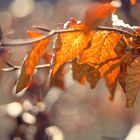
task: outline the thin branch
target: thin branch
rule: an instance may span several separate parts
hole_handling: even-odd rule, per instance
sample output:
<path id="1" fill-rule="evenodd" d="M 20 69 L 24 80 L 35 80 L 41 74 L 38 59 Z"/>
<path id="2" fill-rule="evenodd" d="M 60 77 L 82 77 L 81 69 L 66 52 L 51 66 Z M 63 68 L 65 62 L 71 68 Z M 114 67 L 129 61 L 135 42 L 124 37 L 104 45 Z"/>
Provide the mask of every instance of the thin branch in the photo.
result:
<path id="1" fill-rule="evenodd" d="M 43 35 L 40 37 L 38 37 L 34 39 L 4 39 L 0 41 L 0 47 L 5 47 L 8 46 L 6 47 L 13 46 L 19 46 L 26 45 L 30 44 L 35 43 L 42 40 L 50 37 L 58 33 L 73 32 L 81 31 L 78 29 L 63 29 L 61 30 L 53 30 L 48 33 L 49 34 Z"/>
<path id="2" fill-rule="evenodd" d="M 131 28 L 130 31 L 132 32 L 130 32 L 127 31 L 119 28 L 111 27 L 98 26 L 97 29 L 97 30 L 101 30 L 102 32 L 102 30 L 111 31 L 117 32 L 121 34 L 128 35 L 126 36 L 132 37 L 137 39 L 139 38 L 135 35 L 133 30 L 131 31 Z M 123 27 L 122 26 L 122 28 L 123 28 Z"/>
<path id="3" fill-rule="evenodd" d="M 56 34 L 68 32 L 79 32 L 83 30 L 79 29 L 67 29 L 51 30 L 41 27 L 36 27 L 38 26 L 34 27 L 41 30 L 44 30 L 48 32 L 49 31 L 51 31 L 47 34 L 45 34 L 40 37 L 38 37 L 34 39 L 6 39 L 0 38 L 1 39 L 0 43 L 0 47 L 18 46 L 20 46 L 34 43 L 50 37 Z M 117 28 L 112 27 L 108 27 L 98 26 L 97 29 L 98 30 L 104 31 L 102 30 L 110 31 L 114 31 L 119 33 L 124 34 L 130 37 L 132 37 L 136 39 L 140 39 L 134 34 L 133 30 L 132 32 L 129 32 L 125 30 Z M 1 33 L 0 33 L 1 35 L 3 34 Z"/>
<path id="4" fill-rule="evenodd" d="M 40 26 L 33 26 L 33 28 L 38 29 L 43 31 L 50 32 L 51 30 L 47 28 Z"/>
<path id="5" fill-rule="evenodd" d="M 6 68 L 2 68 L 2 71 L 6 72 L 18 70 L 22 68 L 21 66 L 14 65 L 10 62 L 6 61 L 4 62 L 10 67 Z M 38 69 L 49 68 L 50 66 L 50 64 L 40 64 L 42 65 L 38 65 L 34 68 L 36 69 Z"/>

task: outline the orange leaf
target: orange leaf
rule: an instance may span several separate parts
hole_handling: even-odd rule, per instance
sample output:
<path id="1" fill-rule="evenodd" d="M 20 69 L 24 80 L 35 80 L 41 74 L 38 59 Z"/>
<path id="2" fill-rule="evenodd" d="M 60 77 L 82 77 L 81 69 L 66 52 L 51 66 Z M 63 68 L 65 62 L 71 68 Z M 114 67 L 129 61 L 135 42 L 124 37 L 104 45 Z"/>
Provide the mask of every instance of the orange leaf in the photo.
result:
<path id="1" fill-rule="evenodd" d="M 121 37 L 121 35 L 114 32 L 102 31 L 98 31 L 100 32 L 96 32 L 91 42 L 91 47 L 87 49 L 81 54 L 79 64 L 83 64 L 86 63 L 92 66 L 96 66 L 102 63 L 105 63 L 107 61 L 112 60 L 117 58 L 118 56 L 117 51 L 116 53 L 115 48 L 117 44 Z"/>
<path id="2" fill-rule="evenodd" d="M 56 52 L 55 59 L 55 64 L 52 71 L 52 75 L 54 75 L 61 65 L 79 56 L 86 47 L 88 47 L 88 44 L 92 38 L 93 34 L 93 32 L 84 33 L 86 32 L 82 31 L 79 31 L 81 32 L 62 33 L 60 34 L 61 48 Z M 85 25 L 83 24 L 72 23 L 74 24 L 70 24 L 72 25 L 67 28 L 70 29 L 79 29 L 83 30 L 85 27 Z"/>
<path id="3" fill-rule="evenodd" d="M 84 17 L 84 21 L 90 30 L 91 29 L 96 29 L 96 28 L 100 23 L 100 22 L 109 16 L 116 11 L 116 6 L 115 8 L 112 4 L 108 3 L 104 3 L 106 4 L 94 4 L 89 7 L 86 12 Z"/>
<path id="4" fill-rule="evenodd" d="M 131 5 L 135 5 L 137 0 L 130 0 Z"/>
<path id="5" fill-rule="evenodd" d="M 112 72 L 115 68 L 119 66 L 121 62 L 121 59 L 117 58 L 115 59 L 110 61 L 106 61 L 106 62 L 98 66 L 97 68 L 99 71 L 102 77 L 103 77 L 107 74 Z"/>
<path id="6" fill-rule="evenodd" d="M 112 72 L 106 74 L 105 77 L 106 82 L 107 86 L 108 87 L 111 94 L 110 99 L 111 100 L 113 100 L 114 99 L 115 91 L 117 84 L 118 77 L 120 72 L 120 67 L 117 67 L 113 69 Z"/>
<path id="7" fill-rule="evenodd" d="M 45 39 L 41 41 L 40 41 L 34 45 L 34 47 L 30 53 L 29 53 L 22 66 L 20 75 L 17 85 L 16 89 L 16 93 L 20 92 L 22 90 L 26 87 L 27 87 L 31 78 L 31 77 L 33 74 L 35 66 L 37 65 L 40 59 L 43 55 L 45 51 L 47 45 L 49 44 L 50 38 L 46 38 L 48 39 Z M 32 38 L 34 38 L 42 35 L 43 34 L 32 32 L 28 32 L 29 36 Z"/>
<path id="8" fill-rule="evenodd" d="M 26 67 L 27 65 L 26 72 L 28 75 L 32 75 L 35 67 L 38 63 L 40 59 L 43 55 L 45 52 L 46 46 L 49 44 L 50 38 L 49 38 L 42 40 L 35 44 L 33 49 L 29 54 L 26 60 L 25 61 L 25 62 Z M 43 34 L 32 32 L 28 32 L 29 36 L 32 38 L 34 38 L 42 35 Z"/>

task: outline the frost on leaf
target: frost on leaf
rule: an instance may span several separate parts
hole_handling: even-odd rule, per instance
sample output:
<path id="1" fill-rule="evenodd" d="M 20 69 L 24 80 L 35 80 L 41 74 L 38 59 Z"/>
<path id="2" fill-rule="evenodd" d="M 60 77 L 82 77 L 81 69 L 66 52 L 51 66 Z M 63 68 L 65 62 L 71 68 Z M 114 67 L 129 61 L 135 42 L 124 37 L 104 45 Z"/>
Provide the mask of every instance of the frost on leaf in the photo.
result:
<path id="1" fill-rule="evenodd" d="M 36 66 L 43 55 L 45 51 L 47 45 L 49 44 L 50 38 L 46 38 L 48 39 L 45 39 L 41 41 L 40 41 L 37 43 L 35 43 L 34 47 L 28 55 L 24 61 L 21 69 L 20 77 L 19 77 L 16 89 L 16 93 L 20 92 L 22 90 L 29 85 L 30 80 L 33 74 L 35 67 Z M 35 38 L 42 35 L 43 34 L 32 32 L 28 32 L 28 33 L 31 38 Z"/>

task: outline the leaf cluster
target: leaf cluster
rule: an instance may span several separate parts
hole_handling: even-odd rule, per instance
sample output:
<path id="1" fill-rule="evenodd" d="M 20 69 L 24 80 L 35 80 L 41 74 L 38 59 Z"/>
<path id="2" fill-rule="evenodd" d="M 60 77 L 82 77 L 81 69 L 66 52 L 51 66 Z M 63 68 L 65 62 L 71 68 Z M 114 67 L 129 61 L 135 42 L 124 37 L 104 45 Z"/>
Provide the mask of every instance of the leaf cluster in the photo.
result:
<path id="1" fill-rule="evenodd" d="M 133 107 L 135 100 L 137 94 L 140 81 L 140 29 L 136 28 L 129 36 L 124 32 L 117 32 L 117 30 L 98 30 L 98 26 L 102 21 L 108 17 L 118 9 L 110 3 L 106 3 L 104 4 L 95 4 L 88 8 L 85 14 L 82 22 L 77 21 L 76 19 L 72 19 L 68 21 L 64 24 L 64 28 L 69 32 L 59 32 L 56 36 L 52 35 L 35 43 L 33 48 L 24 61 L 21 70 L 20 76 L 17 85 L 16 89 L 16 93 L 20 92 L 20 91 L 29 86 L 32 76 L 37 65 L 42 56 L 45 54 L 46 48 L 52 41 L 55 45 L 54 53 L 52 57 L 50 62 L 51 78 L 55 79 L 56 74 L 60 68 L 60 67 L 69 62 L 72 64 L 73 78 L 82 84 L 86 81 L 90 84 L 91 88 L 95 87 L 100 78 L 104 78 L 109 89 L 110 93 L 110 99 L 113 100 L 114 98 L 116 86 L 118 82 L 122 87 L 125 93 L 126 97 L 126 107 Z M 28 32 L 28 35 L 32 38 L 36 38 L 44 35 L 37 32 Z M 137 1 L 131 1 L 132 5 Z M 119 29 L 122 27 L 115 27 Z"/>

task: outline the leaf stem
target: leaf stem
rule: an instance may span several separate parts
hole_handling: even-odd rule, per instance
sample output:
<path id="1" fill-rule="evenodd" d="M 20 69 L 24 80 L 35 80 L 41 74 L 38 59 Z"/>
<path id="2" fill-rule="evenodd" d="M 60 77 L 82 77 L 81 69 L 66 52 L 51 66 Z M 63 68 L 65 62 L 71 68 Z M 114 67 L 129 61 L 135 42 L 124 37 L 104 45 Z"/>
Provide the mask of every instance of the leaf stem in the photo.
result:
<path id="1" fill-rule="evenodd" d="M 13 71 L 20 69 L 21 69 L 21 66 L 14 65 L 10 62 L 6 61 L 4 62 L 10 67 L 8 68 L 2 68 L 2 71 L 6 72 Z M 38 69 L 49 68 L 50 66 L 50 64 L 40 64 L 42 65 L 38 65 L 34 68 L 36 69 Z"/>

